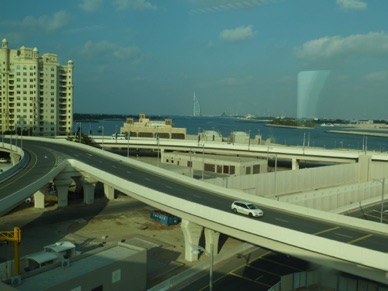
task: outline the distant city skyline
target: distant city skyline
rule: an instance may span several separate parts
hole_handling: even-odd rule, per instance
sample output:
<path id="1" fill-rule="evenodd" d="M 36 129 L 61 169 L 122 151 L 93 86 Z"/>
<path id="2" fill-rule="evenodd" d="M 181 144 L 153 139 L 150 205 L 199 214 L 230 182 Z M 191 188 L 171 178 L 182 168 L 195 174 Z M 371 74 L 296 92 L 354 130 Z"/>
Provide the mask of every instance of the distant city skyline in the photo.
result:
<path id="1" fill-rule="evenodd" d="M 193 91 L 201 104 L 201 115 L 220 115 L 224 112 L 242 115 L 306 117 L 356 119 L 388 119 L 387 107 L 388 93 L 388 20 L 385 14 L 388 9 L 388 1 L 350 0 L 175 0 L 166 1 L 146 0 L 82 0 L 62 3 L 45 0 L 34 2 L 24 0 L 3 2 L 0 14 L 0 37 L 7 39 L 10 48 L 38 48 L 39 54 L 50 53 L 57 54 L 61 63 L 74 61 L 74 113 L 136 114 L 142 112 L 152 115 L 193 115 Z"/>

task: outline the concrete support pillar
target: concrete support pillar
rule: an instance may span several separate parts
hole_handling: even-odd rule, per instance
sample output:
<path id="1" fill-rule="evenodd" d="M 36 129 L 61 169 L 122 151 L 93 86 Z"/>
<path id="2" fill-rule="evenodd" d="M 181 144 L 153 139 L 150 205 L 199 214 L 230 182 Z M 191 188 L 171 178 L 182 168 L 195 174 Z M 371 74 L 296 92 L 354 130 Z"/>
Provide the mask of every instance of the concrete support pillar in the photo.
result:
<path id="1" fill-rule="evenodd" d="M 115 190 L 112 186 L 105 184 L 104 185 L 104 193 L 106 197 L 110 200 L 116 199 L 115 198 L 114 193 L 115 195 Z"/>
<path id="2" fill-rule="evenodd" d="M 64 207 L 68 205 L 68 195 L 69 187 L 71 183 L 72 179 L 68 178 L 55 178 L 54 181 L 55 187 L 56 185 L 58 200 L 58 207 Z"/>
<path id="3" fill-rule="evenodd" d="M 292 159 L 292 170 L 298 170 L 299 168 L 299 160 L 295 159 Z"/>
<path id="4" fill-rule="evenodd" d="M 206 228 L 204 229 L 205 241 L 205 248 L 209 254 L 212 252 L 213 252 L 213 256 L 214 255 L 218 254 L 219 246 L 219 239 L 220 233 L 211 229 Z M 211 245 L 213 245 L 213 249 L 211 249 Z"/>
<path id="5" fill-rule="evenodd" d="M 184 219 L 182 219 L 181 226 L 181 228 L 183 232 L 185 243 L 185 259 L 188 261 L 197 261 L 198 259 L 198 253 L 193 253 L 193 250 L 199 245 L 199 241 L 203 231 L 203 226 L 194 223 Z"/>
<path id="6" fill-rule="evenodd" d="M 95 193 L 95 184 L 98 182 L 94 179 L 89 177 L 82 177 L 81 180 L 83 189 L 84 197 L 84 203 L 89 205 L 94 203 Z"/>
<path id="7" fill-rule="evenodd" d="M 41 189 L 34 193 L 34 206 L 35 208 L 39 208 L 41 209 L 45 208 L 45 192 L 47 192 L 48 185 L 46 187 Z"/>

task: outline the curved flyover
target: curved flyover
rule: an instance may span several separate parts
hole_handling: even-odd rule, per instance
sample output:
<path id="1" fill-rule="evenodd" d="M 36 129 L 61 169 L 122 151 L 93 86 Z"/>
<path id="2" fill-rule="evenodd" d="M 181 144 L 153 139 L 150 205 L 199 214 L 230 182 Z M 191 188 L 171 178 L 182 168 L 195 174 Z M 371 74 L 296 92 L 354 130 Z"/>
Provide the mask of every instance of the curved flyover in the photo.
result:
<path id="1" fill-rule="evenodd" d="M 387 226 L 324 212 L 282 203 L 211 185 L 130 159 L 125 158 L 97 149 L 69 142 L 25 141 L 25 146 L 33 158 L 31 164 L 13 182 L 0 186 L 1 193 L 9 193 L 0 198 L 1 208 L 5 199 L 27 189 L 32 193 L 41 187 L 43 180 L 55 177 L 66 165 L 65 160 L 73 167 L 116 189 L 148 204 L 181 217 L 186 220 L 216 231 L 277 251 L 377 281 L 386 284 L 387 280 L 388 264 Z M 253 219 L 233 214 L 230 210 L 230 204 L 235 199 L 249 200 L 259 205 L 264 210 L 265 216 L 260 219 Z"/>

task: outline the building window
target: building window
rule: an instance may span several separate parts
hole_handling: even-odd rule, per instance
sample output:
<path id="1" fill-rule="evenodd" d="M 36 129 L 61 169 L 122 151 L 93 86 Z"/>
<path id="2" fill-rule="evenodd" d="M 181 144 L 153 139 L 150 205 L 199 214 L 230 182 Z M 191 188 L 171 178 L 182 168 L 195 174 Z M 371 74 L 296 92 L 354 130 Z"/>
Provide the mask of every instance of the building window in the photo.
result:
<path id="1" fill-rule="evenodd" d="M 253 168 L 253 174 L 259 174 L 260 172 L 260 165 L 254 165 Z"/>

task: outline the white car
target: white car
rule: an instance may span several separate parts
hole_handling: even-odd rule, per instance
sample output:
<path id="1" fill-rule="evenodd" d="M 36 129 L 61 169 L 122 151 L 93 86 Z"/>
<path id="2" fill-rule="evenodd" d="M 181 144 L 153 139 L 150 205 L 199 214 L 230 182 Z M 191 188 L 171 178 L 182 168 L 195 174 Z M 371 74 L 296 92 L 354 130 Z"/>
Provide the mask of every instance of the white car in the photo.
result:
<path id="1" fill-rule="evenodd" d="M 253 204 L 249 202 L 243 201 L 234 201 L 231 206 L 232 211 L 236 213 L 239 213 L 247 215 L 253 217 L 262 217 L 263 215 L 263 211 L 259 208 Z"/>
<path id="2" fill-rule="evenodd" d="M 7 163 L 8 161 L 4 158 L 0 158 L 0 163 Z"/>

